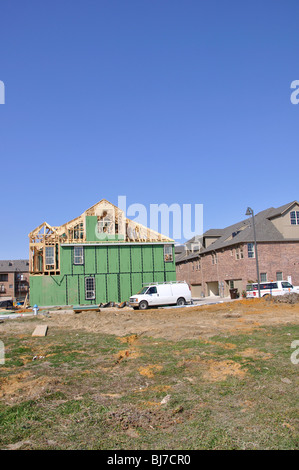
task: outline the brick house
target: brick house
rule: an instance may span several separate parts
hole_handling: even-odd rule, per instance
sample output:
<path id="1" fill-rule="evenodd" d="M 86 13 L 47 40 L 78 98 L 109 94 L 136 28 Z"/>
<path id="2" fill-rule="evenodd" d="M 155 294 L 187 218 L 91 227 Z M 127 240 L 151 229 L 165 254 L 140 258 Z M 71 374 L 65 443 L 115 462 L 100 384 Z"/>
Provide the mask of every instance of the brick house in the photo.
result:
<path id="1" fill-rule="evenodd" d="M 26 296 L 29 291 L 29 260 L 0 260 L 0 300 L 7 297 L 12 298 L 15 300 L 24 300 Z"/>
<path id="2" fill-rule="evenodd" d="M 190 284 L 193 297 L 220 295 L 224 297 L 229 295 L 230 288 L 237 288 L 240 294 L 245 290 L 248 281 L 257 281 L 253 226 L 251 217 L 223 229 L 211 229 L 203 234 L 201 249 L 194 251 L 186 250 L 176 255 L 177 280 L 185 280 Z M 255 214 L 255 222 L 258 253 L 260 280 L 262 282 L 273 280 L 289 279 L 294 285 L 299 285 L 299 204 L 297 200 L 277 208 L 270 208 Z"/>

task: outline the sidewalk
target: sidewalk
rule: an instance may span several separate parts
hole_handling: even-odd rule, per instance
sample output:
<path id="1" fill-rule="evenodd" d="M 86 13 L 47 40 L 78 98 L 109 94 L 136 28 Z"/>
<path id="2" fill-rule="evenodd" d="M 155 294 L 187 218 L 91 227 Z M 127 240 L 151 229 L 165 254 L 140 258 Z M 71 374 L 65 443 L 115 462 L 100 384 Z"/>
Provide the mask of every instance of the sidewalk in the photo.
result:
<path id="1" fill-rule="evenodd" d="M 218 303 L 229 302 L 238 299 L 231 299 L 229 295 L 229 297 L 211 296 L 207 296 L 209 297 L 199 298 L 194 298 L 192 299 L 195 305 L 204 305 Z"/>
<path id="2" fill-rule="evenodd" d="M 185 308 L 204 305 L 209 305 L 227 302 L 232 302 L 235 300 L 239 300 L 237 299 L 232 299 L 229 297 L 211 296 L 210 297 L 200 298 L 192 298 L 193 304 L 189 304 L 182 306 L 173 305 L 169 306 L 162 306 L 157 308 L 161 308 L 166 309 L 168 308 L 172 308 L 170 309 L 177 308 Z"/>

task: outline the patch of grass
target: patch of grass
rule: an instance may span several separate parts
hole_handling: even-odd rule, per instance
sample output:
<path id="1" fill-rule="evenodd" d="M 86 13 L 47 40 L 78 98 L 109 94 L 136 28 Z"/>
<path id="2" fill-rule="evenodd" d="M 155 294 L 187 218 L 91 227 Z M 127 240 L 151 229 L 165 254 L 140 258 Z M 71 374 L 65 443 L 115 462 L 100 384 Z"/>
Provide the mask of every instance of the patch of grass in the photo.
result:
<path id="1" fill-rule="evenodd" d="M 29 442 L 23 447 L 33 449 L 55 448 L 60 449 L 292 449 L 298 449 L 298 367 L 290 362 L 291 342 L 299 337 L 299 329 L 295 324 L 253 331 L 249 334 L 219 336 L 204 340 L 186 340 L 175 342 L 142 336 L 127 344 L 111 335 L 55 330 L 44 340 L 10 336 L 3 339 L 8 348 L 9 367 L 0 369 L 0 379 L 5 385 L 0 407 L 0 424 L 1 448 L 18 441 Z M 9 381 L 20 375 L 20 390 L 16 388 L 9 394 Z M 42 358 L 24 363 L 23 356 L 37 354 L 40 348 Z M 31 398 L 40 383 L 38 395 Z M 164 404 L 160 402 L 168 395 L 170 399 Z M 125 350 L 128 354 L 119 354 Z"/>
<path id="2" fill-rule="evenodd" d="M 67 397 L 63 392 L 59 391 L 56 391 L 53 393 L 50 392 L 44 396 L 44 400 L 48 400 L 49 401 L 54 400 L 52 401 L 65 400 L 67 399 Z"/>
<path id="3" fill-rule="evenodd" d="M 10 407 L 2 407 L 0 413 L 0 445 L 5 445 L 16 442 L 20 440 L 25 439 L 30 436 L 36 427 L 36 423 L 40 423 L 42 421 L 42 417 L 39 412 L 37 405 L 34 401 L 30 400 L 20 404 L 14 405 Z"/>
<path id="4" fill-rule="evenodd" d="M 3 425 L 10 425 L 8 424 L 14 425 L 18 422 L 23 420 L 27 422 L 36 419 L 36 415 L 35 410 L 36 402 L 32 401 L 25 402 L 0 411 L 0 424 Z"/>

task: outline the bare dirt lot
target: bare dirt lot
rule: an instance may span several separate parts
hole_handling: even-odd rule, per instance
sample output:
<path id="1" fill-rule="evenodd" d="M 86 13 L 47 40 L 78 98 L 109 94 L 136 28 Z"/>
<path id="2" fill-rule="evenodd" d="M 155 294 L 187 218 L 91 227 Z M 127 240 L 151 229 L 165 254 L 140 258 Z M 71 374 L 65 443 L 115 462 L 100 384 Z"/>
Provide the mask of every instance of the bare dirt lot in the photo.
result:
<path id="1" fill-rule="evenodd" d="M 103 309 L 99 312 L 83 312 L 77 315 L 71 310 L 48 310 L 48 316 L 39 315 L 38 317 L 50 327 L 74 330 L 84 330 L 90 332 L 105 333 L 120 336 L 135 334 L 167 339 L 174 341 L 199 337 L 206 338 L 220 334 L 244 333 L 267 326 L 285 325 L 289 323 L 295 324 L 299 322 L 299 304 L 277 303 L 267 301 L 263 299 L 241 300 L 211 305 L 169 309 L 150 309 L 146 311 L 135 311 L 130 308 L 119 309 L 115 308 Z M 33 326 L 24 318 L 11 321 L 6 321 L 0 325 L 0 332 L 27 333 Z"/>
<path id="2" fill-rule="evenodd" d="M 298 356 L 291 345 L 299 339 L 299 303 L 267 301 L 263 299 L 241 300 L 212 305 L 140 311 L 112 308 L 76 314 L 70 309 L 52 309 L 41 311 L 39 315 L 5 320 L 0 325 L 0 338 L 5 348 L 5 362 L 0 367 L 0 449 L 195 449 L 299 449 L 298 388 L 298 364 L 291 361 L 291 354 Z M 34 337 L 31 333 L 40 325 L 48 325 L 47 337 Z"/>

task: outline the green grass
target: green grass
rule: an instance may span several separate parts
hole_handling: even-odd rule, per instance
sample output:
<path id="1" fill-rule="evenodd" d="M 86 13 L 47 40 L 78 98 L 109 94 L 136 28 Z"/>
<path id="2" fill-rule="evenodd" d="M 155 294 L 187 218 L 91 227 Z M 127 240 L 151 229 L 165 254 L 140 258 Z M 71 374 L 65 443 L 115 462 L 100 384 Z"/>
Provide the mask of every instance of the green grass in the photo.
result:
<path id="1" fill-rule="evenodd" d="M 5 394 L 0 401 L 0 448 L 4 449 L 18 442 L 23 449 L 187 449 L 298 449 L 298 365 L 293 365 L 290 360 L 292 341 L 299 338 L 299 327 L 292 325 L 274 328 L 265 328 L 243 335 L 218 336 L 206 341 L 193 339 L 176 342 L 142 336 L 131 344 L 122 343 L 115 336 L 77 331 L 73 332 L 52 329 L 46 338 L 2 336 L 7 350 L 5 365 L 0 366 L 0 380 L 4 381 L 4 391 L 9 379 L 15 383 L 16 376 L 23 374 L 20 383 L 21 391 L 15 390 L 13 395 Z M 213 382 L 206 369 L 220 363 L 238 366 L 236 375 L 218 376 Z M 163 405 L 159 404 L 166 395 L 170 395 L 169 401 Z M 128 354 L 121 358 L 118 353 L 128 349 Z M 44 357 L 32 361 L 31 357 L 40 354 Z M 259 352 L 256 356 L 248 355 L 248 351 Z M 282 378 L 290 379 L 290 384 L 282 382 Z"/>

